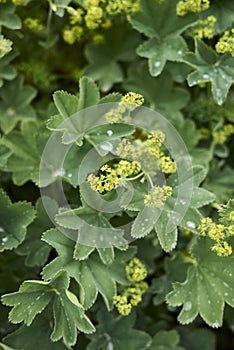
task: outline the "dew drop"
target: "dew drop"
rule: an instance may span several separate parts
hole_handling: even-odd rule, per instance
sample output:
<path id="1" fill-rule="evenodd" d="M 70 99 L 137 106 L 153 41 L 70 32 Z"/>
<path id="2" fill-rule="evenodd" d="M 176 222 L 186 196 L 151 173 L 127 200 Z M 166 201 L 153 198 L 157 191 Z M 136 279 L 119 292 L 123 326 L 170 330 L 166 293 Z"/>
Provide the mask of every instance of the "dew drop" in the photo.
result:
<path id="1" fill-rule="evenodd" d="M 106 132 L 108 136 L 112 136 L 113 135 L 113 131 L 111 130 L 107 130 L 107 132 Z"/>
<path id="2" fill-rule="evenodd" d="M 184 306 L 184 310 L 186 311 L 190 311 L 192 308 L 192 303 L 189 301 L 185 303 Z"/>
<path id="3" fill-rule="evenodd" d="M 178 50 L 177 53 L 178 55 L 182 55 L 184 53 L 180 50 Z"/>
<path id="4" fill-rule="evenodd" d="M 2 243 L 4 244 L 8 241 L 8 237 L 6 236 L 4 237 L 2 237 Z"/>
<path id="5" fill-rule="evenodd" d="M 67 176 L 70 178 L 72 178 L 72 174 L 70 172 Z"/>
<path id="6" fill-rule="evenodd" d="M 212 324 L 210 325 L 214 328 L 216 328 L 220 327 L 220 325 L 218 321 L 216 321 Z"/>
<path id="7" fill-rule="evenodd" d="M 55 170 L 53 174 L 54 177 L 59 177 L 64 176 L 66 172 L 64 172 L 66 171 L 62 168 Z"/>
<path id="8" fill-rule="evenodd" d="M 156 61 L 154 65 L 155 67 L 159 67 L 161 64 L 161 62 L 160 61 Z"/>
<path id="9" fill-rule="evenodd" d="M 207 74 L 203 74 L 203 78 L 205 79 L 209 79 L 211 77 Z"/>
<path id="10" fill-rule="evenodd" d="M 1 226 L 0 228 L 0 232 L 5 232 L 5 231 Z"/>
<path id="11" fill-rule="evenodd" d="M 188 221 L 186 223 L 189 228 L 195 228 L 196 226 L 194 222 Z"/>
<path id="12" fill-rule="evenodd" d="M 103 142 L 100 146 L 101 149 L 105 151 L 108 151 L 109 152 L 113 150 L 113 145 L 109 142 Z"/>
<path id="13" fill-rule="evenodd" d="M 106 350 L 113 350 L 114 349 L 113 344 L 112 342 L 109 342 L 106 348 Z"/>
<path id="14" fill-rule="evenodd" d="M 15 115 L 15 109 L 13 107 L 9 107 L 6 112 L 8 116 L 12 116 Z"/>

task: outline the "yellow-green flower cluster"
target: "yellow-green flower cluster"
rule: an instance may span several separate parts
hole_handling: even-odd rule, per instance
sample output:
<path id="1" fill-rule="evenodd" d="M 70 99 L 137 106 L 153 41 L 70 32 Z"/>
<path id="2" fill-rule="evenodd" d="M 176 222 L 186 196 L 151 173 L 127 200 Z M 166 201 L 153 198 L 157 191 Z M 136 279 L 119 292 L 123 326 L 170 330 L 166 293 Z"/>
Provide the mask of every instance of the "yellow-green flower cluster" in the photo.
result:
<path id="1" fill-rule="evenodd" d="M 135 105 L 139 106 L 143 104 L 144 103 L 144 99 L 142 95 L 134 92 L 129 92 L 123 96 L 121 100 L 122 103 L 125 103 L 131 105 Z"/>
<path id="2" fill-rule="evenodd" d="M 96 29 L 101 25 L 103 16 L 103 12 L 102 8 L 97 5 L 95 5 L 88 7 L 86 4 L 86 2 L 91 2 L 89 1 L 84 1 L 84 5 L 87 10 L 87 12 L 84 18 L 87 28 L 92 30 Z M 97 2 L 96 0 L 95 2 Z"/>
<path id="3" fill-rule="evenodd" d="M 159 208 L 163 206 L 166 200 L 166 199 L 170 197 L 172 193 L 172 188 L 169 186 L 164 186 L 162 187 L 158 186 L 154 186 L 150 191 L 150 193 L 144 196 L 144 204 L 148 207 L 155 207 Z"/>
<path id="4" fill-rule="evenodd" d="M 142 300 L 142 296 L 148 288 L 148 284 L 144 280 L 147 276 L 147 272 L 146 268 L 138 258 L 133 258 L 126 267 L 126 275 L 129 282 L 131 282 L 131 285 L 125 289 L 121 295 L 116 295 L 113 300 L 114 300 L 114 304 L 120 314 L 126 316 L 131 312 L 132 307 L 137 306 Z"/>
<path id="5" fill-rule="evenodd" d="M 24 22 L 25 27 L 26 27 L 31 30 L 38 31 L 44 30 L 43 29 L 44 27 L 40 20 L 37 18 L 31 18 L 29 17 L 25 19 Z"/>
<path id="6" fill-rule="evenodd" d="M 87 29 L 91 32 L 99 28 L 109 28 L 112 24 L 112 17 L 121 13 L 124 12 L 129 20 L 133 13 L 139 10 L 139 6 L 140 0 L 83 0 L 83 8 L 78 8 L 76 9 L 70 6 L 64 6 L 70 15 L 69 20 L 69 25 L 64 28 L 63 33 L 63 38 L 67 43 L 72 44 L 78 41 L 79 42 L 83 38 L 85 30 Z M 101 42 L 100 40 L 96 41 L 94 37 L 94 42 Z"/>
<path id="7" fill-rule="evenodd" d="M 104 42 L 104 36 L 102 34 L 96 33 L 98 34 L 94 34 L 92 38 L 92 40 L 93 42 L 98 44 Z"/>
<path id="8" fill-rule="evenodd" d="M 65 27 L 62 34 L 63 36 L 64 41 L 71 45 L 77 42 L 81 41 L 82 38 L 84 34 L 83 21 L 83 17 L 85 13 L 85 11 L 81 8 L 76 8 L 76 9 L 69 6 L 68 5 L 67 10 L 67 11 L 70 15 L 69 20 L 70 25 L 69 25 Z"/>
<path id="9" fill-rule="evenodd" d="M 135 258 L 132 259 L 126 267 L 125 269 L 126 271 L 127 279 L 131 282 L 139 282 L 143 280 L 147 277 L 147 270 L 146 268 L 139 259 L 135 257 Z"/>
<path id="10" fill-rule="evenodd" d="M 17 6 L 19 6 L 23 5 L 23 1 L 21 0 L 12 0 L 12 3 Z"/>
<path id="11" fill-rule="evenodd" d="M 209 138 L 211 134 L 211 131 L 207 128 L 203 127 L 201 128 L 200 129 L 200 135 L 201 133 L 200 138 L 203 139 L 209 139 Z"/>
<path id="12" fill-rule="evenodd" d="M 151 132 L 147 139 L 143 142 L 138 139 L 134 144 L 129 141 L 131 140 L 123 139 L 116 149 L 117 155 L 126 158 L 140 162 L 143 169 L 150 171 L 154 171 L 160 168 L 166 174 L 168 174 L 176 172 L 176 164 L 169 156 L 165 156 L 164 152 L 161 151 L 161 147 L 165 139 L 165 136 L 163 132 L 159 130 L 156 130 Z"/>
<path id="13" fill-rule="evenodd" d="M 140 173 L 141 168 L 138 162 L 132 162 L 125 160 L 120 160 L 120 162 L 111 167 L 106 164 L 101 167 L 101 173 L 98 177 L 93 174 L 90 174 L 87 179 L 92 189 L 97 192 L 101 193 L 108 192 L 120 186 L 122 182 L 133 175 Z"/>
<path id="14" fill-rule="evenodd" d="M 224 34 L 219 40 L 215 47 L 217 52 L 220 53 L 230 53 L 233 57 L 234 55 L 234 27 L 233 29 L 225 31 Z"/>
<path id="15" fill-rule="evenodd" d="M 231 211 L 229 214 L 229 220 L 233 221 L 234 223 L 234 211 Z"/>
<path id="16" fill-rule="evenodd" d="M 114 305 L 115 305 L 118 311 L 121 315 L 126 316 L 130 314 L 132 307 L 131 303 L 127 301 L 129 300 L 128 299 L 126 295 L 117 295 L 113 297 Z"/>
<path id="17" fill-rule="evenodd" d="M 123 104 L 119 104 L 118 108 L 114 109 L 113 109 L 105 114 L 105 117 L 108 123 L 112 124 L 113 123 L 118 123 L 122 122 L 124 118 L 124 114 L 126 110 L 126 108 Z"/>
<path id="18" fill-rule="evenodd" d="M 127 122 L 131 118 L 129 112 L 133 110 L 144 103 L 144 99 L 142 95 L 133 92 L 129 92 L 123 96 L 120 103 L 119 103 L 118 107 L 106 113 L 105 117 L 108 123 L 119 123 L 123 121 Z"/>
<path id="19" fill-rule="evenodd" d="M 127 19 L 131 19 L 130 18 L 132 14 L 140 9 L 140 0 L 103 0 L 106 11 L 110 16 L 114 16 L 119 14 L 123 12 L 127 15 Z"/>
<path id="20" fill-rule="evenodd" d="M 63 37 L 64 41 L 71 45 L 75 43 L 77 40 L 78 42 L 80 41 L 82 37 L 84 32 L 82 27 L 77 25 L 70 27 L 68 26 L 64 28 L 63 33 Z"/>
<path id="21" fill-rule="evenodd" d="M 70 14 L 69 21 L 71 25 L 81 24 L 83 21 L 83 16 L 85 12 L 84 11 L 82 8 L 76 8 L 76 9 L 69 6 L 68 8 L 67 6 L 67 12 Z"/>
<path id="22" fill-rule="evenodd" d="M 123 9 L 122 6 L 122 1 L 120 0 L 109 0 L 106 5 L 106 10 L 108 14 L 113 16 L 121 13 Z"/>
<path id="23" fill-rule="evenodd" d="M 214 34 L 214 30 L 216 21 L 216 18 L 213 16 L 208 16 L 207 19 L 203 20 L 200 20 L 197 25 L 193 31 L 193 36 L 196 38 L 201 39 L 205 38 L 209 39 L 213 38 Z"/>
<path id="24" fill-rule="evenodd" d="M 208 237 L 215 242 L 211 249 L 216 252 L 218 256 L 227 256 L 231 254 L 232 252 L 232 248 L 228 242 L 225 239 L 234 235 L 234 225 L 226 226 L 222 224 L 217 224 L 213 222 L 211 218 L 207 217 L 208 218 L 203 218 L 201 222 L 201 225 L 199 225 L 198 230 L 201 232 L 201 236 L 206 236 Z"/>
<path id="25" fill-rule="evenodd" d="M 169 156 L 165 156 L 161 155 L 158 161 L 159 161 L 160 167 L 161 165 L 161 170 L 166 174 L 168 174 L 175 173 L 177 169 L 176 164 Z"/>
<path id="26" fill-rule="evenodd" d="M 149 150 L 146 144 L 140 140 L 136 140 L 133 144 L 130 140 L 126 139 L 123 139 L 116 149 L 116 152 L 119 157 L 126 158 L 130 159 L 134 161 L 138 161 L 140 163 L 143 170 L 148 173 L 157 171 L 159 169 L 159 165 L 157 161 L 157 159 Z"/>
<path id="27" fill-rule="evenodd" d="M 181 16 L 185 16 L 186 14 L 190 12 L 197 13 L 201 12 L 209 8 L 210 5 L 210 1 L 208 0 L 181 0 L 183 1 L 179 1 L 176 8 L 177 15 Z"/>
<path id="28" fill-rule="evenodd" d="M 162 145 L 165 140 L 165 135 L 162 131 L 158 130 L 155 130 L 149 135 L 147 141 L 146 139 L 145 145 L 151 154 L 157 157 L 158 159 L 160 156 L 160 149 Z"/>
<path id="29" fill-rule="evenodd" d="M 76 42 L 80 42 L 83 38 L 88 29 L 93 36 L 93 42 L 99 43 L 103 41 L 103 36 L 99 33 L 93 33 L 92 31 L 99 28 L 108 28 L 113 24 L 109 18 L 106 18 L 106 13 L 105 9 L 102 5 L 106 0 L 84 0 L 83 7 L 74 8 L 70 6 L 64 6 L 70 16 L 69 17 L 69 24 L 64 29 L 62 34 L 64 40 L 69 44 L 73 44 Z M 99 37 L 96 36 L 99 35 Z"/>
<path id="30" fill-rule="evenodd" d="M 213 134 L 214 142 L 218 144 L 223 144 L 228 138 L 230 136 L 233 134 L 234 134 L 234 125 L 230 124 L 226 124 L 222 130 L 217 131 L 213 132 Z"/>

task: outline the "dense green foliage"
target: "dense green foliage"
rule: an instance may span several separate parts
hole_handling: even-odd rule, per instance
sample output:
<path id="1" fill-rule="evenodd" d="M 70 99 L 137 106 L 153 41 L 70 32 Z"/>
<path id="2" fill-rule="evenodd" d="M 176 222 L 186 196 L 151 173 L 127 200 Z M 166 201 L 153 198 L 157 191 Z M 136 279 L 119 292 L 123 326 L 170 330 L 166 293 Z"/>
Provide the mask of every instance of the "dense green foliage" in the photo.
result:
<path id="1" fill-rule="evenodd" d="M 0 291 L 0 350 L 58 349 L 119 350 L 232 350 L 234 345 L 234 207 L 233 190 L 234 180 L 233 143 L 234 125 L 234 4 L 231 0 L 0 0 Z"/>

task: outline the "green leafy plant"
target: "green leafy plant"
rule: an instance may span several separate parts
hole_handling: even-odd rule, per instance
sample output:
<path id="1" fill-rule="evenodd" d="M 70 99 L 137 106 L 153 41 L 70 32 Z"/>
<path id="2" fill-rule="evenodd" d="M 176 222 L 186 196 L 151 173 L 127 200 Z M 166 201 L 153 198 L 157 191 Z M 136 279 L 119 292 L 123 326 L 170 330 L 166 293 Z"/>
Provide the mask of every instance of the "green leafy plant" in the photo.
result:
<path id="1" fill-rule="evenodd" d="M 1 305 L 0 349 L 7 350 L 55 349 L 122 350 L 166 349 L 171 350 L 228 350 L 233 348 L 234 289 L 233 272 L 234 261 L 233 138 L 234 131 L 233 82 L 234 7 L 232 0 L 42 0 L 0 0 L 0 281 Z"/>

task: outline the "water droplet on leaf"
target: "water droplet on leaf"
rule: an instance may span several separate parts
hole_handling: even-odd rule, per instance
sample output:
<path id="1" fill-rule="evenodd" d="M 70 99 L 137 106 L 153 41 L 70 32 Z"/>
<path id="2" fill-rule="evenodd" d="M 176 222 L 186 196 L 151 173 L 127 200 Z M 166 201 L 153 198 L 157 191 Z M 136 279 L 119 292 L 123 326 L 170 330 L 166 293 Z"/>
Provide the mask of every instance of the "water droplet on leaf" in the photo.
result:
<path id="1" fill-rule="evenodd" d="M 106 132 L 108 136 L 112 136 L 113 135 L 113 131 L 111 130 L 107 130 L 107 132 Z"/>

